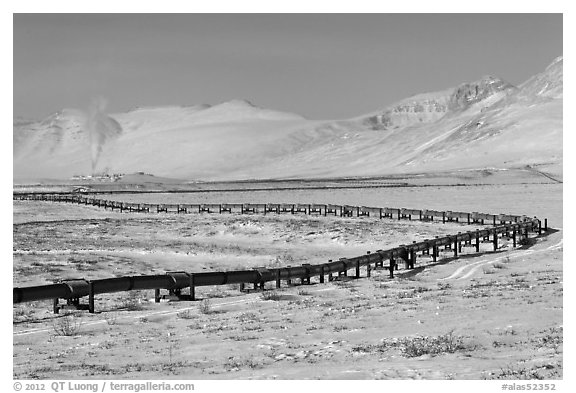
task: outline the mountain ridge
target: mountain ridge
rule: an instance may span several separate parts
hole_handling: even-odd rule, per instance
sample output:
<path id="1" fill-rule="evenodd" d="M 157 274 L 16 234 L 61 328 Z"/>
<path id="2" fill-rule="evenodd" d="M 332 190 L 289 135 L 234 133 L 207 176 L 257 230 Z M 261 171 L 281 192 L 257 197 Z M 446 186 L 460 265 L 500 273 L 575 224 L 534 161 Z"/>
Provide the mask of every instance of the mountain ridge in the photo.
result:
<path id="1" fill-rule="evenodd" d="M 563 57 L 560 56 L 541 72 L 516 87 L 498 77 L 488 76 L 441 91 L 417 94 L 399 101 L 383 109 L 345 120 L 308 120 L 299 115 L 259 107 L 246 100 L 232 100 L 214 105 L 203 104 L 193 105 L 135 108 L 127 112 L 102 116 L 101 122 L 117 122 L 122 130 L 95 147 L 99 153 L 95 170 L 119 173 L 146 172 L 161 176 L 199 180 L 229 180 L 333 176 L 358 176 L 490 166 L 503 167 L 553 162 L 562 166 L 562 148 Z M 63 110 L 38 122 L 29 122 L 14 118 L 14 177 L 48 177 L 67 178 L 73 174 L 90 172 L 90 148 L 94 151 L 93 140 L 86 137 L 105 130 L 84 131 L 81 111 Z"/>

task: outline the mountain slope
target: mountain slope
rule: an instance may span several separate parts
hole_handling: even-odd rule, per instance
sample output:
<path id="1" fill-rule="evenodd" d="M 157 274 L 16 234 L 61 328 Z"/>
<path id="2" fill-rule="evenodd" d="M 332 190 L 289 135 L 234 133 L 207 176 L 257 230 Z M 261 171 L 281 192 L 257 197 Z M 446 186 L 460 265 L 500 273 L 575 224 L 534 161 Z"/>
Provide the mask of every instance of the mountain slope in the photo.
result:
<path id="1" fill-rule="evenodd" d="M 561 56 L 542 72 L 516 87 L 496 77 L 487 77 L 438 92 L 421 94 L 402 100 L 388 108 L 343 121 L 309 121 L 297 115 L 259 108 L 246 101 L 236 100 L 213 106 L 204 106 L 141 108 L 125 113 L 109 115 L 111 124 L 118 124 L 121 130 L 102 140 L 88 136 L 105 132 L 97 123 L 92 133 L 87 133 L 78 111 L 64 110 L 40 122 L 14 120 L 14 178 L 35 177 L 67 178 L 75 174 L 88 174 L 92 171 L 91 160 L 95 142 L 99 153 L 95 170 L 119 173 L 145 172 L 172 178 L 215 180 L 266 178 L 361 176 L 486 167 L 510 167 L 543 163 L 562 164 L 562 141 L 563 61 Z"/>

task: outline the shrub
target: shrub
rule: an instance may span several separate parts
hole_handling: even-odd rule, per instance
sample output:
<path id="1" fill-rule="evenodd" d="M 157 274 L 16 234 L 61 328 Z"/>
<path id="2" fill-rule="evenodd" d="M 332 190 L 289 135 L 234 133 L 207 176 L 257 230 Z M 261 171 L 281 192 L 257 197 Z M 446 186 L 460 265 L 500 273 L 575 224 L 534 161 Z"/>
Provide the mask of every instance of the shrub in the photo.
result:
<path id="1" fill-rule="evenodd" d="M 240 322 L 244 323 L 245 322 L 251 322 L 259 320 L 257 314 L 252 312 L 247 312 L 240 314 L 237 318 Z"/>
<path id="2" fill-rule="evenodd" d="M 463 337 L 454 335 L 452 330 L 449 333 L 434 337 L 417 337 L 410 339 L 405 339 L 401 345 L 401 350 L 404 356 L 409 357 L 417 357 L 426 354 L 435 355 L 445 353 L 454 353 L 461 350 L 472 349 L 464 344 Z"/>
<path id="3" fill-rule="evenodd" d="M 73 336 L 77 334 L 79 330 L 81 325 L 81 321 L 75 317 L 72 313 L 68 313 L 54 321 L 54 329 L 57 335 L 62 336 Z"/>
<path id="4" fill-rule="evenodd" d="M 189 309 L 187 309 L 177 313 L 177 317 L 183 319 L 190 319 L 194 318 L 194 316 Z"/>
<path id="5" fill-rule="evenodd" d="M 201 314 L 208 314 L 212 312 L 212 307 L 210 302 L 209 299 L 204 299 L 199 303 L 198 308 Z"/>
<path id="6" fill-rule="evenodd" d="M 104 314 L 104 318 L 107 324 L 110 325 L 115 325 L 117 321 L 117 314 L 110 312 Z"/>
<path id="7" fill-rule="evenodd" d="M 500 379 L 535 380 L 542 380 L 546 378 L 541 374 L 537 368 L 527 369 L 529 368 L 517 368 L 510 366 L 506 368 L 501 368 L 499 372 L 495 373 L 491 373 L 490 379 Z"/>
<path id="8" fill-rule="evenodd" d="M 464 337 L 455 335 L 452 330 L 449 333 L 438 336 L 422 336 L 398 338 L 390 339 L 376 345 L 360 346 L 352 349 L 357 352 L 384 352 L 392 348 L 398 348 L 404 357 L 416 357 L 428 354 L 433 356 L 445 353 L 454 353 L 458 351 L 474 350 L 476 346 L 464 343 Z"/>
<path id="9" fill-rule="evenodd" d="M 276 291 L 266 291 L 262 293 L 261 298 L 266 301 L 270 300 L 273 301 L 278 301 L 282 299 L 282 295 Z"/>
<path id="10" fill-rule="evenodd" d="M 494 274 L 495 272 L 494 268 L 492 267 L 483 267 L 483 273 L 486 274 Z"/>

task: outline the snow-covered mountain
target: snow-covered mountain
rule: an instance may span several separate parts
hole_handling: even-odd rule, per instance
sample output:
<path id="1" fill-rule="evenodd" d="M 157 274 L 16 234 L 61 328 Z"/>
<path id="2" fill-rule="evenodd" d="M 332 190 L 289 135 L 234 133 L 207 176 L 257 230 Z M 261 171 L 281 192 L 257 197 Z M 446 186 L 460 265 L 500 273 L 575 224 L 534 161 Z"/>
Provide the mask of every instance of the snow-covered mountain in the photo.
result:
<path id="1" fill-rule="evenodd" d="M 542 72 L 516 87 L 498 78 L 489 76 L 439 92 L 419 94 L 377 111 L 343 121 L 310 121 L 298 115 L 260 108 L 246 101 L 236 100 L 212 106 L 208 105 L 140 108 L 124 113 L 106 115 L 99 112 L 92 123 L 80 111 L 64 110 L 38 122 L 14 118 L 14 178 L 67 178 L 75 174 L 88 174 L 92 172 L 129 173 L 140 171 L 166 177 L 195 180 L 220 180 L 273 178 L 359 176 L 489 167 L 510 167 L 538 164 L 557 164 L 561 169 L 562 157 L 563 61 L 561 56 Z"/>

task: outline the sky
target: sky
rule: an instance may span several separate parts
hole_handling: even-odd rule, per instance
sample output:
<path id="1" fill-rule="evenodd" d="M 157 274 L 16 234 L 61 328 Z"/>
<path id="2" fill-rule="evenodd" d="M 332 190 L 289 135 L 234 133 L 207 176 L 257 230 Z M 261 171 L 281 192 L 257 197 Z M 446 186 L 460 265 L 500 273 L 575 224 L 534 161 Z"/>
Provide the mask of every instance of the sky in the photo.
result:
<path id="1" fill-rule="evenodd" d="M 63 108 L 86 108 L 95 97 L 105 97 L 111 114 L 142 106 L 215 104 L 234 99 L 246 99 L 258 106 L 298 114 L 310 119 L 344 119 L 375 111 L 414 94 L 442 90 L 489 75 L 499 76 L 516 86 L 542 70 L 562 53 L 563 14 L 371 14 L 13 14 L 13 115 L 32 119 L 41 119 Z"/>

